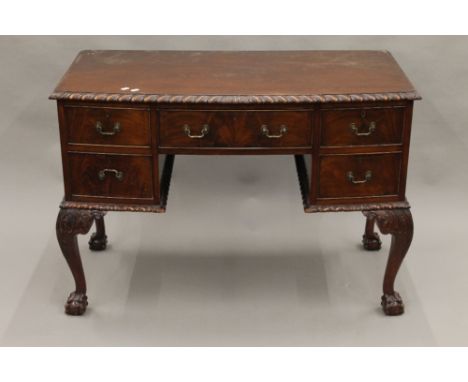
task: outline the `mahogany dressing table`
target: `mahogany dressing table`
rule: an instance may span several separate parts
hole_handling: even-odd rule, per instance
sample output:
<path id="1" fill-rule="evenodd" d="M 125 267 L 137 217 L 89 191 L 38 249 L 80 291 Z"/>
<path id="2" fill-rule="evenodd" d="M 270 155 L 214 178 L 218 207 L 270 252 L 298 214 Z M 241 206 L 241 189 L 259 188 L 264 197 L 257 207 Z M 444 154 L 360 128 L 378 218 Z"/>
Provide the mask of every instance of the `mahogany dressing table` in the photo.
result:
<path id="1" fill-rule="evenodd" d="M 419 96 L 390 53 L 383 51 L 264 51 L 258 52 L 200 51 L 81 51 L 50 97 L 57 101 L 62 155 L 65 196 L 61 204 L 56 226 L 58 242 L 74 277 L 75 289 L 68 298 L 65 307 L 66 314 L 81 315 L 87 308 L 86 283 L 77 241 L 77 234 L 87 234 L 94 223 L 96 229 L 89 241 L 90 250 L 104 250 L 107 242 L 104 221 L 105 211 L 165 212 L 174 158 L 176 154 L 209 155 L 235 154 L 294 155 L 305 212 L 362 211 L 366 217 L 362 246 L 367 250 L 380 250 L 381 242 L 375 228 L 392 237 L 389 255 L 384 277 L 381 304 L 386 315 L 400 315 L 404 310 L 402 299 L 394 289 L 395 277 L 412 241 L 413 223 L 405 193 L 413 103 Z"/>

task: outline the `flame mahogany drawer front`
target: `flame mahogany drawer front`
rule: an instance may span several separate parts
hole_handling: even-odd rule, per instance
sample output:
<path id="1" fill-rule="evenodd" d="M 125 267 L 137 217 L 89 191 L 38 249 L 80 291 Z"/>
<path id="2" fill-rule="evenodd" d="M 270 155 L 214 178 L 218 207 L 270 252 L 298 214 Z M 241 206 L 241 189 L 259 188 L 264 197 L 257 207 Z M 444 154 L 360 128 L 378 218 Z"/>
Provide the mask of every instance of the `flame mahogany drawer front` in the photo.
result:
<path id="1" fill-rule="evenodd" d="M 73 175 L 71 179 L 71 192 L 74 199 L 90 197 L 136 199 L 153 199 L 152 157 L 148 156 L 119 155 L 77 153 L 69 153 L 68 156 L 70 171 Z"/>
<path id="2" fill-rule="evenodd" d="M 321 123 L 322 127 L 321 136 L 321 146 L 342 146 L 365 145 L 390 144 L 402 144 L 402 133 L 404 122 L 404 107 L 385 107 L 383 108 L 358 108 L 331 110 L 323 110 L 321 113 Z"/>
<path id="3" fill-rule="evenodd" d="M 373 197 L 386 196 L 397 196 L 399 189 L 399 183 L 401 163 L 401 154 L 397 153 L 387 154 L 349 155 L 332 155 L 322 156 L 320 160 L 320 165 L 319 198 Z"/>
<path id="4" fill-rule="evenodd" d="M 124 108 L 83 107 L 68 106 L 64 108 L 67 129 L 68 143 L 90 144 L 113 145 L 140 146 L 150 146 L 151 142 L 150 123 L 150 113 L 148 110 Z"/>
<path id="5" fill-rule="evenodd" d="M 310 117 L 313 112 L 305 111 L 160 111 L 160 147 L 167 147 L 307 147 L 311 147 L 312 142 Z"/>

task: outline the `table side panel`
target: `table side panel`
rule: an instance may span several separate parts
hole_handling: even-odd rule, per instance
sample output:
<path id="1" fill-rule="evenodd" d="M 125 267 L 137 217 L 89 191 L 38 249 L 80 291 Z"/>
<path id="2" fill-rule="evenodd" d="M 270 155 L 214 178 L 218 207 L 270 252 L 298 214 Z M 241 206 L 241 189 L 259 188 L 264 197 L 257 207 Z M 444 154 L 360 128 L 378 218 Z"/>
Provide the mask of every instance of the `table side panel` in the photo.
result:
<path id="1" fill-rule="evenodd" d="M 327 104 L 321 105 L 315 125 L 313 141 L 322 143 L 314 145 L 312 164 L 313 172 L 310 180 L 309 205 L 362 205 L 369 203 L 405 201 L 405 191 L 413 101 L 393 103 L 369 103 L 333 105 Z M 355 135 L 349 124 L 362 120 L 362 111 L 366 111 L 364 123 L 374 122 L 376 129 L 369 135 Z M 373 175 L 365 182 L 367 170 Z M 325 143 L 334 143 L 330 146 L 322 145 Z M 348 177 L 348 172 L 352 172 L 352 177 Z M 358 133 L 362 132 L 358 125 Z"/>

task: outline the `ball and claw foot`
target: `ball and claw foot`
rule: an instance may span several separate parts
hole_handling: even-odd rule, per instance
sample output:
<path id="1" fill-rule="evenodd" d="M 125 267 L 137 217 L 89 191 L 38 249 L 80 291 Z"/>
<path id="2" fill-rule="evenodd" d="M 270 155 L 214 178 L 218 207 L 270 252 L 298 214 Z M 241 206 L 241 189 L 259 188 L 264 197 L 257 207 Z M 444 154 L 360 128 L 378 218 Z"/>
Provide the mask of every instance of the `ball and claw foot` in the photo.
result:
<path id="1" fill-rule="evenodd" d="M 397 291 L 392 294 L 383 294 L 381 301 L 381 305 L 385 314 L 389 316 L 393 316 L 402 315 L 404 312 L 404 305 L 401 297 Z"/>
<path id="2" fill-rule="evenodd" d="M 107 236 L 105 235 L 103 236 L 99 235 L 95 232 L 96 233 L 93 233 L 88 243 L 89 243 L 89 249 L 93 251 L 102 251 L 106 249 L 107 245 Z"/>
<path id="3" fill-rule="evenodd" d="M 362 243 L 365 250 L 372 251 L 376 251 L 381 249 L 381 244 L 382 244 L 378 233 L 374 232 L 373 232 L 371 236 L 364 234 L 362 239 Z"/>
<path id="4" fill-rule="evenodd" d="M 72 292 L 69 296 L 65 305 L 65 313 L 69 315 L 78 316 L 82 315 L 85 313 L 88 303 L 86 295 L 82 293 Z"/>

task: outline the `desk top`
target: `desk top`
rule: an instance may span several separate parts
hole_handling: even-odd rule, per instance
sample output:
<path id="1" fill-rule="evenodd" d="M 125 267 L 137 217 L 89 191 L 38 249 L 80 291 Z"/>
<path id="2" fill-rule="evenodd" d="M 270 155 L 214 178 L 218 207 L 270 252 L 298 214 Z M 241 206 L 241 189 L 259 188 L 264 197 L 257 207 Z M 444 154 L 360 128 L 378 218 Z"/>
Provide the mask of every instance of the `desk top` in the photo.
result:
<path id="1" fill-rule="evenodd" d="M 97 101 L 164 103 L 289 103 L 344 102 L 410 100 L 421 99 L 414 88 L 390 53 L 386 51 L 120 51 L 81 51 L 50 97 L 51 99 Z"/>

